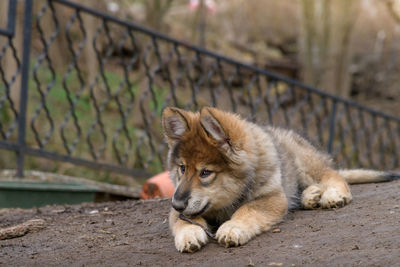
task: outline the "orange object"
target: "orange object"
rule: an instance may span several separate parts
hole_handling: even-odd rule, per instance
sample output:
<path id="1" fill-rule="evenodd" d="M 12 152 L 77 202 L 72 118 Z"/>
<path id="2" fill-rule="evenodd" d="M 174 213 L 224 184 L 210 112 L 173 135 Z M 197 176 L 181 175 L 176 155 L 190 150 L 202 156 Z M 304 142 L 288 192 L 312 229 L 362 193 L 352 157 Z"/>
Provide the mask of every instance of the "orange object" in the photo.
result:
<path id="1" fill-rule="evenodd" d="M 141 198 L 144 199 L 149 199 L 157 197 L 168 197 L 166 198 L 172 197 L 173 194 L 175 189 L 172 181 L 169 176 L 169 173 L 170 172 L 166 171 L 159 174 L 148 179 L 143 185 L 141 194 Z"/>

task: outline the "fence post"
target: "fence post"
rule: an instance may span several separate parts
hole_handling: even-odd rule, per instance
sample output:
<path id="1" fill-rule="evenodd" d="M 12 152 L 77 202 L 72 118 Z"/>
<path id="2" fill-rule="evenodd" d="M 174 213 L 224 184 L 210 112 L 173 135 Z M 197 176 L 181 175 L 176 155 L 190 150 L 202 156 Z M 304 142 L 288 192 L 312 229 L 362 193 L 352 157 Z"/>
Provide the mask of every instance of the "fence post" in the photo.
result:
<path id="1" fill-rule="evenodd" d="M 8 14 L 7 25 L 6 29 L 1 29 L 0 27 L 0 34 L 5 36 L 12 37 L 14 36 L 15 32 L 15 25 L 16 13 L 17 1 L 11 0 L 9 0 L 8 3 Z M 6 0 L 2 0 L 4 1 Z"/>
<path id="2" fill-rule="evenodd" d="M 337 108 L 337 100 L 335 99 L 333 99 L 333 104 L 330 119 L 329 140 L 328 138 L 328 153 L 332 153 L 332 149 L 334 136 L 335 132 L 335 123 Z"/>
<path id="3" fill-rule="evenodd" d="M 18 124 L 18 140 L 17 163 L 17 177 L 23 177 L 24 167 L 24 156 L 26 132 L 26 117 L 28 97 L 28 85 L 29 75 L 30 53 L 31 41 L 32 13 L 33 5 L 32 0 L 25 0 L 24 18 L 23 41 L 23 50 L 21 70 L 21 83 Z"/>

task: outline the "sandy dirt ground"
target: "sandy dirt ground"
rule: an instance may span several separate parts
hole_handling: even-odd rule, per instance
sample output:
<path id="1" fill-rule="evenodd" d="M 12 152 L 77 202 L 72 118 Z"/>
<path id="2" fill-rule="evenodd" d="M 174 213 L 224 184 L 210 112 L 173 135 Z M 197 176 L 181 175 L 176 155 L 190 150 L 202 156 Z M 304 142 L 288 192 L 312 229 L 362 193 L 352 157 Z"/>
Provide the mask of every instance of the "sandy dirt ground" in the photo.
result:
<path id="1" fill-rule="evenodd" d="M 352 187 L 354 199 L 350 205 L 336 210 L 297 210 L 289 213 L 284 221 L 275 227 L 281 229 L 264 233 L 242 247 L 232 248 L 225 248 L 212 241 L 200 251 L 193 254 L 182 254 L 176 251 L 168 226 L 167 217 L 170 207 L 170 201 L 166 199 L 158 200 L 113 202 L 67 206 L 49 206 L 38 209 L 25 210 L 17 209 L 0 209 L 0 229 L 20 224 L 34 218 L 43 219 L 46 225 L 44 229 L 13 239 L 0 240 L 0 266 L 231 266 L 400 266 L 400 180 L 387 183 L 358 185 Z"/>

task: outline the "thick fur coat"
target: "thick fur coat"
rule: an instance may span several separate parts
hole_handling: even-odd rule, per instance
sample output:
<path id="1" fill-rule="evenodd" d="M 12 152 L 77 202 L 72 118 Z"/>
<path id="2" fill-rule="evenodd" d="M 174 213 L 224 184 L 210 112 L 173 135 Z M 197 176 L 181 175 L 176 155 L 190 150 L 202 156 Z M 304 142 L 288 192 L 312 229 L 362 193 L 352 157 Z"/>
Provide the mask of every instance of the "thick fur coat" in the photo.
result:
<path id="1" fill-rule="evenodd" d="M 162 124 L 169 149 L 167 162 L 171 177 L 177 188 L 172 199 L 172 209 L 170 215 L 170 227 L 174 236 L 176 248 L 182 252 L 193 252 L 199 249 L 209 241 L 203 228 L 178 218 L 180 213 L 216 233 L 216 238 L 220 244 L 227 247 L 242 245 L 282 220 L 288 209 L 300 205 L 305 209 L 342 207 L 353 199 L 346 179 L 352 182 L 370 182 L 387 180 L 390 175 L 384 172 L 365 170 L 334 170 L 330 156 L 319 151 L 303 138 L 292 131 L 273 127 L 262 127 L 241 118 L 237 115 L 212 108 L 204 108 L 199 112 L 195 113 L 175 108 L 166 108 L 163 113 Z"/>

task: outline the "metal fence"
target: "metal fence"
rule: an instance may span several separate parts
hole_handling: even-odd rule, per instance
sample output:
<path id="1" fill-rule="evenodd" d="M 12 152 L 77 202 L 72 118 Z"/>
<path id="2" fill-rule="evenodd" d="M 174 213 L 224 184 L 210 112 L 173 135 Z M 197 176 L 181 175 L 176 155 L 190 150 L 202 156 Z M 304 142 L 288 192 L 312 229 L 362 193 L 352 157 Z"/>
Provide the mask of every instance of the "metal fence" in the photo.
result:
<path id="1" fill-rule="evenodd" d="M 25 154 L 136 176 L 146 176 L 163 170 L 166 148 L 161 131 L 160 118 L 162 109 L 167 106 L 176 106 L 194 111 L 203 106 L 213 106 L 236 112 L 258 123 L 292 128 L 306 135 L 335 157 L 341 167 L 364 167 L 382 169 L 398 168 L 400 145 L 400 119 L 335 96 L 266 70 L 257 68 L 191 45 L 79 4 L 65 0 L 45 0 L 37 14 L 32 14 L 32 0 L 25 0 L 23 52 L 18 54 L 14 44 L 15 35 L 14 30 L 16 0 L 10 0 L 8 24 L 0 26 L 0 148 L 17 152 L 17 167 L 19 175 L 23 174 Z M 10 70 L 1 62 L 8 52 L 15 64 L 15 70 Z M 87 32 L 87 17 L 97 26 L 94 34 Z M 55 67 L 56 58 L 61 56 L 66 63 L 63 67 Z M 56 50 L 58 41 L 66 45 L 64 50 Z M 60 9 L 62 13 L 65 24 L 60 23 Z"/>

